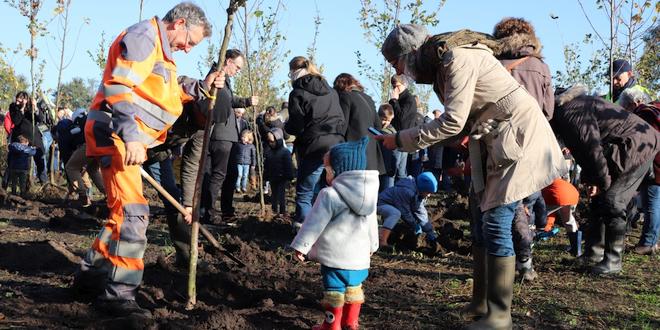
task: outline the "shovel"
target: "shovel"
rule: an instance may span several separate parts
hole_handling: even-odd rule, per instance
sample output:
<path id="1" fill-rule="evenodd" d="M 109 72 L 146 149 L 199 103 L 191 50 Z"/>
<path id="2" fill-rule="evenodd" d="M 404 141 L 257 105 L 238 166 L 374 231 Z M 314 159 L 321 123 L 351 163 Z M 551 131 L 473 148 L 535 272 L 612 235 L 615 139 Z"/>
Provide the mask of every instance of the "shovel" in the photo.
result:
<path id="1" fill-rule="evenodd" d="M 141 167 L 140 169 L 142 177 L 148 181 L 153 187 L 173 205 L 174 205 L 179 212 L 184 216 L 190 215 L 181 204 L 173 197 L 154 179 Z M 245 267 L 245 264 L 240 260 L 222 247 L 220 244 L 206 228 L 200 223 L 200 231 L 202 234 L 211 244 L 217 251 L 223 254 L 233 261 L 241 267 Z"/>

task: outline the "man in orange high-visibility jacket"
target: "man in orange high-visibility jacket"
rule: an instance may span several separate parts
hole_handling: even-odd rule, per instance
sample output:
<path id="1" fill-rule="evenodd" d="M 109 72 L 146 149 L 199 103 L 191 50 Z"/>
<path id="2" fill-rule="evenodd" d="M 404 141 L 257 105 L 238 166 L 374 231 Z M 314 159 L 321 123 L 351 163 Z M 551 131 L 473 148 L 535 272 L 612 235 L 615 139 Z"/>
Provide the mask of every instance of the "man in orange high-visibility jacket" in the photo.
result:
<path id="1" fill-rule="evenodd" d="M 107 203 L 110 210 L 110 215 L 81 264 L 80 270 L 76 275 L 74 286 L 79 292 L 100 294 L 95 306 L 110 315 L 150 317 L 151 313 L 135 303 L 136 291 L 141 282 L 144 268 L 143 257 L 147 242 L 146 233 L 149 211 L 148 204 L 142 193 L 142 181 L 139 167 L 146 159 L 146 149 L 164 142 L 168 130 L 182 112 L 182 103 L 193 100 L 196 95 L 204 94 L 210 83 L 218 87 L 224 86 L 224 75 L 214 71 L 202 82 L 178 84 L 175 63 L 171 53 L 180 50 L 187 53 L 204 38 L 211 35 L 211 26 L 202 9 L 191 3 L 183 2 L 171 9 L 162 20 L 157 17 L 137 23 L 120 34 L 111 45 L 102 82 L 91 107 L 85 127 L 87 156 L 98 158 L 107 193 Z"/>

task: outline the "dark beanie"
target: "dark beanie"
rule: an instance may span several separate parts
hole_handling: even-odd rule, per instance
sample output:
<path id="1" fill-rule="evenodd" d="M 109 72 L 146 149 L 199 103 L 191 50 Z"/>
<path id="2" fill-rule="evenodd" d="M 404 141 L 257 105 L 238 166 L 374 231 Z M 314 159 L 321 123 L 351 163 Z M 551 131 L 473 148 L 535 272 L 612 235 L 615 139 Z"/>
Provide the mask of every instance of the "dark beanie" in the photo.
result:
<path id="1" fill-rule="evenodd" d="M 336 145 L 331 148 L 329 153 L 330 163 L 334 171 L 336 176 L 345 171 L 360 170 L 366 170 L 366 148 L 369 141 L 368 137 L 362 137 L 360 140 L 356 141 L 341 143 Z"/>
<path id="2" fill-rule="evenodd" d="M 622 59 L 618 59 L 613 62 L 613 76 L 617 76 L 622 73 L 632 71 L 631 65 L 627 61 Z"/>
<path id="3" fill-rule="evenodd" d="M 393 30 L 392 30 L 383 43 L 381 48 L 381 52 L 386 59 L 386 60 L 391 61 L 399 57 L 419 48 L 426 40 L 428 36 L 428 31 L 424 26 L 415 24 L 403 24 L 398 26 Z"/>

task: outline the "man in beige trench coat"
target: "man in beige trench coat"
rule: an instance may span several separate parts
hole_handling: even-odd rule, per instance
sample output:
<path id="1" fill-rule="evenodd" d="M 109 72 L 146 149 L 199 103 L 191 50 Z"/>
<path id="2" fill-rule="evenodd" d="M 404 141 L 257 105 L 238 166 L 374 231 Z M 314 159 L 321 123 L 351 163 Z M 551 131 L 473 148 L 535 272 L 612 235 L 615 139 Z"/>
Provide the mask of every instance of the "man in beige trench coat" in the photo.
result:
<path id="1" fill-rule="evenodd" d="M 510 313 L 515 269 L 515 258 L 512 239 L 512 223 L 516 207 L 522 199 L 545 187 L 566 171 L 561 150 L 537 102 L 507 71 L 492 54 L 491 48 L 498 45 L 487 35 L 466 30 L 430 36 L 422 25 L 404 24 L 395 28 L 384 41 L 381 52 L 399 74 L 405 74 L 418 83 L 433 84 L 434 90 L 445 107 L 445 113 L 431 122 L 390 135 L 378 137 L 387 148 L 411 152 L 438 143 L 448 143 L 469 133 L 470 137 L 469 147 L 472 170 L 472 189 L 480 201 L 481 216 L 473 220 L 474 284 L 472 302 L 465 311 L 481 319 L 469 326 L 473 329 L 507 329 L 513 327 Z"/>

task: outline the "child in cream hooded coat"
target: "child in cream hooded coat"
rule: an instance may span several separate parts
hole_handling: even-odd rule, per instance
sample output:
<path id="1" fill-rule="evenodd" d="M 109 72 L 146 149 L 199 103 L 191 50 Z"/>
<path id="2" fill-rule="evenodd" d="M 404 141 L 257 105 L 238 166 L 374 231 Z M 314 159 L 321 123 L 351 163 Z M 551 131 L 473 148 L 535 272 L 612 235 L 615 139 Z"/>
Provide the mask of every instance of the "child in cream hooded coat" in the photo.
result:
<path id="1" fill-rule="evenodd" d="M 306 254 L 309 259 L 320 262 L 324 293 L 322 302 L 326 315 L 325 321 L 314 329 L 357 329 L 360 309 L 364 296 L 361 284 L 367 278 L 370 265 L 370 256 L 378 249 L 378 227 L 376 211 L 379 181 L 378 171 L 366 171 L 366 147 L 369 139 L 365 137 L 358 141 L 336 144 L 325 156 L 326 180 L 329 186 L 321 190 L 311 210 L 291 245 L 301 262 Z"/>

